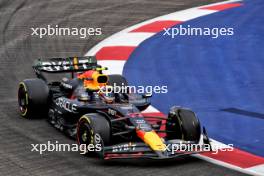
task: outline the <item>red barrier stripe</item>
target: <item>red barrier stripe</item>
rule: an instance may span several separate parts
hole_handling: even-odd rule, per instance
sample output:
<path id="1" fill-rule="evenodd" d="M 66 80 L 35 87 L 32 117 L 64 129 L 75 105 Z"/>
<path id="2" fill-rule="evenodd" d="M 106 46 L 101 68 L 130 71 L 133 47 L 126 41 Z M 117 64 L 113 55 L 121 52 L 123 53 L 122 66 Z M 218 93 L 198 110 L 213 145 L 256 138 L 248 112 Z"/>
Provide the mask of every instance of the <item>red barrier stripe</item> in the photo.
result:
<path id="1" fill-rule="evenodd" d="M 155 33 L 159 32 L 163 30 L 163 28 L 168 28 L 180 23 L 183 23 L 180 21 L 165 20 L 163 21 L 156 21 L 142 26 L 131 31 L 132 32 L 151 32 Z"/>
<path id="2" fill-rule="evenodd" d="M 132 52 L 133 52 L 136 47 L 134 46 L 107 46 L 109 47 L 104 47 L 99 50 L 96 54 L 97 61 L 98 60 L 127 60 Z"/>
<path id="3" fill-rule="evenodd" d="M 264 158 L 255 155 L 244 151 L 239 150 L 234 148 L 234 150 L 232 151 L 221 151 L 219 150 L 218 154 L 207 153 L 201 153 L 201 155 L 205 156 L 227 163 L 243 168 L 247 168 L 262 164 L 264 164 Z"/>
<path id="4" fill-rule="evenodd" d="M 211 10 L 215 10 L 220 11 L 236 7 L 241 6 L 242 6 L 242 3 L 231 3 L 227 4 L 223 4 L 211 6 L 203 7 L 199 9 Z"/>

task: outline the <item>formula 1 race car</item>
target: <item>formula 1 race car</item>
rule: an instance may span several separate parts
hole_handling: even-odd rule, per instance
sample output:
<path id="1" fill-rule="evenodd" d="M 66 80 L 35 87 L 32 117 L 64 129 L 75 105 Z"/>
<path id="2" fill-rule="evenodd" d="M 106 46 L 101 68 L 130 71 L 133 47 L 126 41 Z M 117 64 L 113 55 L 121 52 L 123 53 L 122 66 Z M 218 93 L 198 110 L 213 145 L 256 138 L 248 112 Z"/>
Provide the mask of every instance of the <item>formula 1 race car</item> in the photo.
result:
<path id="1" fill-rule="evenodd" d="M 200 152 L 206 144 L 210 146 L 210 143 L 204 127 L 202 131 L 199 121 L 194 112 L 188 109 L 175 106 L 171 108 L 167 117 L 145 116 L 143 112 L 150 104 L 150 95 L 141 95 L 128 91 L 124 93 L 109 92 L 105 93 L 106 89 L 113 86 L 122 86 L 126 88 L 128 84 L 125 78 L 121 75 L 106 75 L 102 72 L 107 69 L 97 64 L 96 58 L 92 56 L 86 57 L 55 58 L 47 60 L 37 60 L 33 67 L 37 77 L 33 79 L 26 79 L 19 84 L 18 93 L 18 103 L 21 116 L 28 118 L 35 118 L 41 116 L 45 116 L 50 123 L 55 127 L 70 136 L 77 139 L 78 144 L 88 146 L 91 144 L 100 144 L 102 150 L 93 152 L 105 159 L 122 158 L 169 158 L 192 154 Z M 55 81 L 49 82 L 43 73 L 70 73 L 72 77 L 65 77 L 60 81 Z M 198 144 L 202 144 L 200 150 L 188 150 L 183 151 L 175 150 L 175 146 L 180 146 L 183 144 L 187 145 Z"/>

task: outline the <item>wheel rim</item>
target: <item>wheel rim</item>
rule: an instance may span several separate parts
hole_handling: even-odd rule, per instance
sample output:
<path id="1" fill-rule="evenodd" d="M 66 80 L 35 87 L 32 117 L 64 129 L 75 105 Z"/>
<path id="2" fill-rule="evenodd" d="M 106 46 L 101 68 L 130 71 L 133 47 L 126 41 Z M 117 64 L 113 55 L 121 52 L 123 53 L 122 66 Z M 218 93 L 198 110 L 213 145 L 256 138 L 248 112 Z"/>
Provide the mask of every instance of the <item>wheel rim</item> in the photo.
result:
<path id="1" fill-rule="evenodd" d="M 87 131 L 84 131 L 84 132 L 81 137 L 82 139 L 82 141 L 87 142 Z"/>
<path id="2" fill-rule="evenodd" d="M 89 145 L 91 142 L 91 137 L 90 126 L 85 122 L 84 122 L 80 124 L 79 127 L 79 135 L 78 133 L 79 144 L 84 144 Z"/>

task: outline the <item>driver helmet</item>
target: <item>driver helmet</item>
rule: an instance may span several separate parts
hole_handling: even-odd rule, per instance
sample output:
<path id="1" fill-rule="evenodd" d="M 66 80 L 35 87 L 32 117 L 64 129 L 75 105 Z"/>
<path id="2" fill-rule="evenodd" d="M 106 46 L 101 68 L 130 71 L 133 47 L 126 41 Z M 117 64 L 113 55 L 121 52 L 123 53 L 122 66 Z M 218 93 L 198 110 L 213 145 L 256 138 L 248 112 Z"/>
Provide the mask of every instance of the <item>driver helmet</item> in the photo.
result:
<path id="1" fill-rule="evenodd" d="M 86 71 L 78 76 L 79 79 L 83 80 L 83 84 L 84 88 L 89 90 L 92 91 L 98 91 L 101 87 L 105 86 L 108 80 L 108 79 L 107 75 L 102 74 L 95 70 L 88 70 L 90 71 Z"/>

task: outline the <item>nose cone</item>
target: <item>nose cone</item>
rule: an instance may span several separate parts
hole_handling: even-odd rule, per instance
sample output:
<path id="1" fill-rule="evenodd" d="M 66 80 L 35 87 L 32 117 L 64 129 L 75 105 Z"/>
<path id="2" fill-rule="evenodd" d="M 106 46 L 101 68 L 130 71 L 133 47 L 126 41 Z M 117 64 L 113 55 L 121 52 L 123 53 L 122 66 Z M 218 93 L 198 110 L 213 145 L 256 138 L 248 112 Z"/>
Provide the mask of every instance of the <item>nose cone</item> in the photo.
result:
<path id="1" fill-rule="evenodd" d="M 147 144 L 151 147 L 150 148 L 156 152 L 157 151 L 164 152 L 166 149 L 165 145 L 155 131 L 146 132 L 139 130 L 138 129 L 137 133 L 140 138 Z"/>

